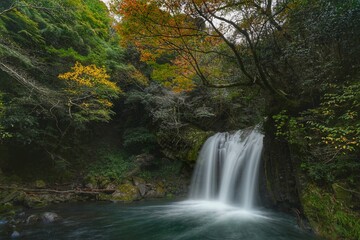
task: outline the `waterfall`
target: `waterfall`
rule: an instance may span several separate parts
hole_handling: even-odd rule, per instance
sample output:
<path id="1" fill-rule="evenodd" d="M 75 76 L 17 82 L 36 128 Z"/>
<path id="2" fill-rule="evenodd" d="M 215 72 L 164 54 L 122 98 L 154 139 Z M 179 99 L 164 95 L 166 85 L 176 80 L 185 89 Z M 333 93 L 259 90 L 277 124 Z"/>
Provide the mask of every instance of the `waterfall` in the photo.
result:
<path id="1" fill-rule="evenodd" d="M 235 204 L 246 209 L 250 209 L 253 207 L 256 195 L 259 163 L 260 163 L 263 141 L 263 136 L 257 129 L 252 130 L 240 130 L 233 134 L 227 133 L 218 133 L 208 139 L 203 146 L 200 152 L 194 172 L 190 189 L 190 199 L 217 201 L 227 204 Z"/>

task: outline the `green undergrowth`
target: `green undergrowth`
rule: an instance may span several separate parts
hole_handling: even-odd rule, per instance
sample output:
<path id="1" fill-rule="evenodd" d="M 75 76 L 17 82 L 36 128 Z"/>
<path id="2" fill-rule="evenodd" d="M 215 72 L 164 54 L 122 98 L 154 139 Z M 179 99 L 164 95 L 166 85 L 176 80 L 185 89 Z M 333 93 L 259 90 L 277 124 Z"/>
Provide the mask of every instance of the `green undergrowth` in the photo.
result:
<path id="1" fill-rule="evenodd" d="M 144 169 L 140 171 L 137 175 L 137 176 L 142 178 L 147 181 L 157 179 L 171 180 L 175 177 L 180 175 L 181 170 L 182 166 L 182 162 L 180 161 L 170 161 L 164 162 L 160 160 L 157 160 L 154 166 L 148 169 Z"/>
<path id="2" fill-rule="evenodd" d="M 325 238 L 333 240 L 337 239 L 356 240 L 360 240 L 360 216 L 347 207 L 345 203 L 337 198 L 331 193 L 325 191 L 314 185 L 310 185 L 303 191 L 302 200 L 305 213 L 316 233 Z"/>
<path id="3" fill-rule="evenodd" d="M 135 156 L 128 153 L 121 149 L 110 148 L 102 147 L 94 157 L 93 155 L 94 161 L 89 164 L 88 165 L 85 171 L 85 182 L 90 183 L 95 187 L 103 188 L 112 183 L 118 184 L 125 180 L 135 176 L 142 178 L 146 181 L 159 180 L 165 180 L 170 181 L 180 175 L 183 164 L 181 161 L 175 161 L 160 159 L 153 159 L 148 166 L 142 166 L 137 163 Z"/>
<path id="4" fill-rule="evenodd" d="M 126 150 L 133 153 L 138 153 L 149 152 L 154 151 L 157 145 L 156 144 L 156 136 L 147 129 L 143 127 L 139 127 L 135 128 L 130 128 L 125 130 L 123 136 L 123 141 L 124 139 L 123 145 Z"/>
<path id="5" fill-rule="evenodd" d="M 136 165 L 134 162 L 134 157 L 121 150 L 119 150 L 108 148 L 101 148 L 98 152 L 96 158 L 97 160 L 89 165 L 88 165 L 85 179 L 90 183 L 97 185 L 106 185 L 106 184 L 114 181 L 118 181 L 124 178 L 130 171 L 136 167 Z"/>

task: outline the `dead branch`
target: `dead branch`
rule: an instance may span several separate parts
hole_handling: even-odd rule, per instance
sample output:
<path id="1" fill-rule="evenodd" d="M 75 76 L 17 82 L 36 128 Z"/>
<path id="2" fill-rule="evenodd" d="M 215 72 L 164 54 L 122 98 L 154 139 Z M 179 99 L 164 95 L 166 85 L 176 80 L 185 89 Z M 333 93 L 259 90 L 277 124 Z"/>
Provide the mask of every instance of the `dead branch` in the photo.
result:
<path id="1" fill-rule="evenodd" d="M 113 189 L 77 189 L 65 190 L 45 189 L 36 189 L 24 188 L 10 187 L 4 186 L 0 186 L 0 189 L 7 190 L 13 190 L 22 191 L 26 193 L 48 193 L 63 194 L 67 194 L 71 193 L 76 194 L 95 194 L 93 195 L 104 193 L 110 194 L 116 191 Z"/>

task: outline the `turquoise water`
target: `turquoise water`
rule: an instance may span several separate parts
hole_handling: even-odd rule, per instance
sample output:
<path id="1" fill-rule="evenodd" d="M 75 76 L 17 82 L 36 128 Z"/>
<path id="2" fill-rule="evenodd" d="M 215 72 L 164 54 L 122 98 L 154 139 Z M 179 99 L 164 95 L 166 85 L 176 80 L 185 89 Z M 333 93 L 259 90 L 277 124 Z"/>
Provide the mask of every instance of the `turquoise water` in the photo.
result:
<path id="1" fill-rule="evenodd" d="M 297 227 L 295 219 L 289 216 L 269 211 L 246 211 L 235 207 L 213 202 L 189 201 L 181 202 L 141 202 L 133 204 L 109 203 L 89 203 L 56 205 L 45 210 L 57 213 L 63 218 L 60 222 L 49 224 L 39 223 L 35 225 L 25 226 L 19 230 L 23 239 L 98 239 L 145 240 L 233 240 L 293 240 L 302 239 L 306 240 L 315 239 L 312 235 L 303 231 Z"/>

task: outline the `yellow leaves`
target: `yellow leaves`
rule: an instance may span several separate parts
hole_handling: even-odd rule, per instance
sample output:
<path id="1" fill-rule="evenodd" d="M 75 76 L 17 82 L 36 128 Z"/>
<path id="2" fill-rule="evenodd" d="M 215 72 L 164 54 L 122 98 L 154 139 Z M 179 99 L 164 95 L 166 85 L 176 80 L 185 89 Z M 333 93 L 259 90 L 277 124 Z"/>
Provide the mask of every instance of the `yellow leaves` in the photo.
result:
<path id="1" fill-rule="evenodd" d="M 359 143 L 358 143 L 356 138 L 352 138 L 352 140 L 348 138 L 345 136 L 339 136 L 329 135 L 325 137 L 322 137 L 322 143 L 326 145 L 329 145 L 340 151 L 347 151 L 351 152 L 355 150 L 355 148 L 359 146 Z"/>
<path id="2" fill-rule="evenodd" d="M 100 121 L 108 121 L 112 112 L 110 108 L 114 105 L 110 100 L 118 97 L 121 92 L 121 90 L 115 83 L 110 81 L 110 77 L 107 73 L 105 67 L 98 67 L 94 64 L 85 66 L 78 62 L 76 62 L 69 72 L 57 75 L 59 79 L 66 81 L 67 85 L 65 92 L 67 93 L 69 110 L 70 116 L 76 120 L 83 122 L 95 120 Z"/>
<path id="3" fill-rule="evenodd" d="M 59 74 L 58 78 L 63 80 L 67 80 L 77 84 L 77 85 L 91 88 L 96 87 L 102 86 L 107 88 L 115 92 L 122 92 L 116 85 L 116 84 L 110 81 L 110 76 L 106 73 L 106 69 L 103 67 L 98 67 L 92 63 L 92 65 L 84 66 L 80 63 L 76 62 L 74 66 L 72 67 L 72 71 L 61 74 Z"/>
<path id="4" fill-rule="evenodd" d="M 152 65 L 154 69 L 151 75 L 153 79 L 162 83 L 165 87 L 170 89 L 174 92 L 188 92 L 194 89 L 195 85 L 192 79 L 194 78 L 195 73 L 188 62 L 183 57 L 178 57 L 172 61 L 172 64 L 154 64 Z"/>
<path id="5" fill-rule="evenodd" d="M 136 83 L 140 84 L 142 86 L 146 86 L 150 83 L 148 83 L 148 78 L 141 73 L 141 72 L 136 69 L 134 69 L 134 70 L 130 72 L 132 79 L 134 79 Z"/>
<path id="6" fill-rule="evenodd" d="M 352 120 L 357 118 L 358 114 L 356 111 L 348 111 L 344 116 L 344 118 L 351 119 Z"/>
<path id="7" fill-rule="evenodd" d="M 155 61 L 155 57 L 154 54 L 146 50 L 141 50 L 140 52 L 141 54 L 140 61 L 145 62 L 150 62 Z"/>
<path id="8" fill-rule="evenodd" d="M 330 116 L 334 114 L 334 111 L 327 109 L 326 109 L 321 113 L 325 116 Z"/>
<path id="9" fill-rule="evenodd" d="M 98 102 L 103 105 L 107 107 L 112 107 L 113 105 L 114 104 L 106 99 L 98 99 Z"/>
<path id="10" fill-rule="evenodd" d="M 181 92 L 188 92 L 193 90 L 195 86 L 195 85 L 192 80 L 182 76 L 179 76 L 174 79 L 173 78 L 172 85 L 172 89 L 173 91 L 178 93 Z"/>

